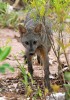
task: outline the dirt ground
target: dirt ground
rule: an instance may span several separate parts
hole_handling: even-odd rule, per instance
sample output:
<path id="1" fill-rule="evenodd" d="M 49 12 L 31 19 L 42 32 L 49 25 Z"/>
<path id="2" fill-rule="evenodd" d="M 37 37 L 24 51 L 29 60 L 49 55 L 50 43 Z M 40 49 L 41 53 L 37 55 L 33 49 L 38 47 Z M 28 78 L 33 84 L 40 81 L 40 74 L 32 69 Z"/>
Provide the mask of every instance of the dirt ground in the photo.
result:
<path id="1" fill-rule="evenodd" d="M 16 38 L 16 36 L 19 37 L 21 36 L 19 35 L 18 31 L 15 31 L 11 29 L 6 28 L 4 29 L 0 29 L 0 47 L 1 47 L 7 44 L 8 42 L 8 45 L 12 46 L 12 49 L 10 54 L 5 61 L 1 62 L 2 65 L 2 63 L 6 63 L 6 62 L 10 64 L 10 65 L 14 67 L 15 71 L 14 73 L 13 71 L 13 73 L 8 70 L 7 69 L 5 74 L 1 74 L 0 72 L 0 97 L 1 97 L 5 96 L 7 99 L 8 100 L 27 100 L 23 98 L 26 98 L 23 96 L 24 92 L 24 87 L 21 81 L 21 73 L 18 67 L 19 64 L 18 63 L 15 59 L 14 56 L 17 56 L 17 58 L 22 65 L 24 63 L 23 54 L 22 55 L 21 51 L 25 51 L 25 49 L 21 43 L 22 42 L 18 42 Z M 57 60 L 52 50 L 49 52 L 49 57 L 50 61 L 49 59 L 50 65 L 50 74 L 53 75 L 58 73 L 58 65 Z M 39 65 L 38 65 L 37 61 L 34 61 L 34 67 L 33 65 L 34 71 L 34 77 L 42 78 L 44 76 L 43 67 Z M 63 53 L 61 56 L 61 60 L 62 64 L 66 65 L 66 63 Z M 67 51 L 67 56 L 70 64 L 70 47 Z M 23 66 L 26 68 L 27 71 L 27 65 Z M 65 39 L 66 41 L 66 38 Z"/>

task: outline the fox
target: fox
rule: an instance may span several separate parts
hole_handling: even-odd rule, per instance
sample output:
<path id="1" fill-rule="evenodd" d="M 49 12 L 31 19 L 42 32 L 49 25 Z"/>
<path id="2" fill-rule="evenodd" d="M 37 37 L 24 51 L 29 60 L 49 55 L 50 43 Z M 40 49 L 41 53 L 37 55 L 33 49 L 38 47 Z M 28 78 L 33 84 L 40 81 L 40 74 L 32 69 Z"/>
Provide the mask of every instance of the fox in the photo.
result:
<path id="1" fill-rule="evenodd" d="M 28 71 L 33 77 L 33 72 L 32 59 L 33 55 L 37 54 L 40 58 L 44 67 L 44 80 L 45 88 L 46 86 L 49 90 L 51 89 L 49 75 L 50 74 L 49 67 L 49 59 L 48 54 L 51 48 L 51 42 L 50 44 L 48 36 L 51 37 L 52 37 L 52 32 L 51 25 L 50 25 L 48 20 L 45 20 L 45 25 L 42 21 L 36 20 L 35 20 L 32 18 L 28 19 L 27 18 L 24 25 L 20 24 L 18 26 L 20 35 L 21 41 L 26 50 L 26 54 L 28 67 Z"/>

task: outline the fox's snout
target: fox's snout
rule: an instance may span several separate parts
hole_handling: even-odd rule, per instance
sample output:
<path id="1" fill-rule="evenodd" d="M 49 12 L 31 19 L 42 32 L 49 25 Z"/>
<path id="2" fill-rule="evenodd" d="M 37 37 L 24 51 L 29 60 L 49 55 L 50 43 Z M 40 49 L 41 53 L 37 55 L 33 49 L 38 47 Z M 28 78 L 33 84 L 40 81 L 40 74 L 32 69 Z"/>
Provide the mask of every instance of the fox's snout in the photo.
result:
<path id="1" fill-rule="evenodd" d="M 32 49 L 29 50 L 29 55 L 34 55 L 35 51 Z"/>
<path id="2" fill-rule="evenodd" d="M 34 55 L 34 53 L 32 52 L 30 52 L 29 55 Z"/>

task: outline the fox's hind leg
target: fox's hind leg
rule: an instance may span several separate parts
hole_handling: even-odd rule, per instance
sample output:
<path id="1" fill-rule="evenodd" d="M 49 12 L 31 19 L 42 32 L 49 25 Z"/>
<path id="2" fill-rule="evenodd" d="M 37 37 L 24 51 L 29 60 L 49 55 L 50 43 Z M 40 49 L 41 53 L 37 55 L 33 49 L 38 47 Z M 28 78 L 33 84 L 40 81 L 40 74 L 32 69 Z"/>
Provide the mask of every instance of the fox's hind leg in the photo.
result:
<path id="1" fill-rule="evenodd" d="M 41 64 L 42 66 L 42 62 L 41 59 L 39 55 L 37 55 L 37 60 L 38 64 Z M 26 54 L 22 57 L 24 57 L 24 61 L 26 65 L 27 63 L 27 58 Z"/>
<path id="2" fill-rule="evenodd" d="M 38 64 L 43 65 L 42 62 L 40 55 L 37 55 L 37 58 Z"/>

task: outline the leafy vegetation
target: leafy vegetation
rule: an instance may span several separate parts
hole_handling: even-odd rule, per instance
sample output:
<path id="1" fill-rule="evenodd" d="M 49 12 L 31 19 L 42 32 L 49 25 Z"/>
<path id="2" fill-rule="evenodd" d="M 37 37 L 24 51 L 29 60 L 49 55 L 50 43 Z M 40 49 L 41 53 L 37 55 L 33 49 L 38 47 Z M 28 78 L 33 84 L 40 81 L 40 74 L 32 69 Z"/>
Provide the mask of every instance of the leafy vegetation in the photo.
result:
<path id="1" fill-rule="evenodd" d="M 9 54 L 11 50 L 11 47 L 7 46 L 0 48 L 0 62 L 1 62 L 6 59 L 6 58 Z M 5 73 L 5 70 L 8 69 L 12 71 L 13 73 L 14 69 L 14 68 L 7 63 L 0 65 L 0 73 Z"/>
<path id="2" fill-rule="evenodd" d="M 12 5 L 11 7 L 8 3 L 0 2 L 0 26 L 2 27 L 6 27 L 15 28 L 17 24 L 18 20 L 16 19 L 18 19 L 18 15 L 16 11 L 13 10 Z"/>
<path id="3" fill-rule="evenodd" d="M 11 47 L 2 47 L 4 48 L 0 48 L 0 61 L 3 61 L 5 58 L 6 60 L 6 58 L 10 52 L 11 51 Z"/>

